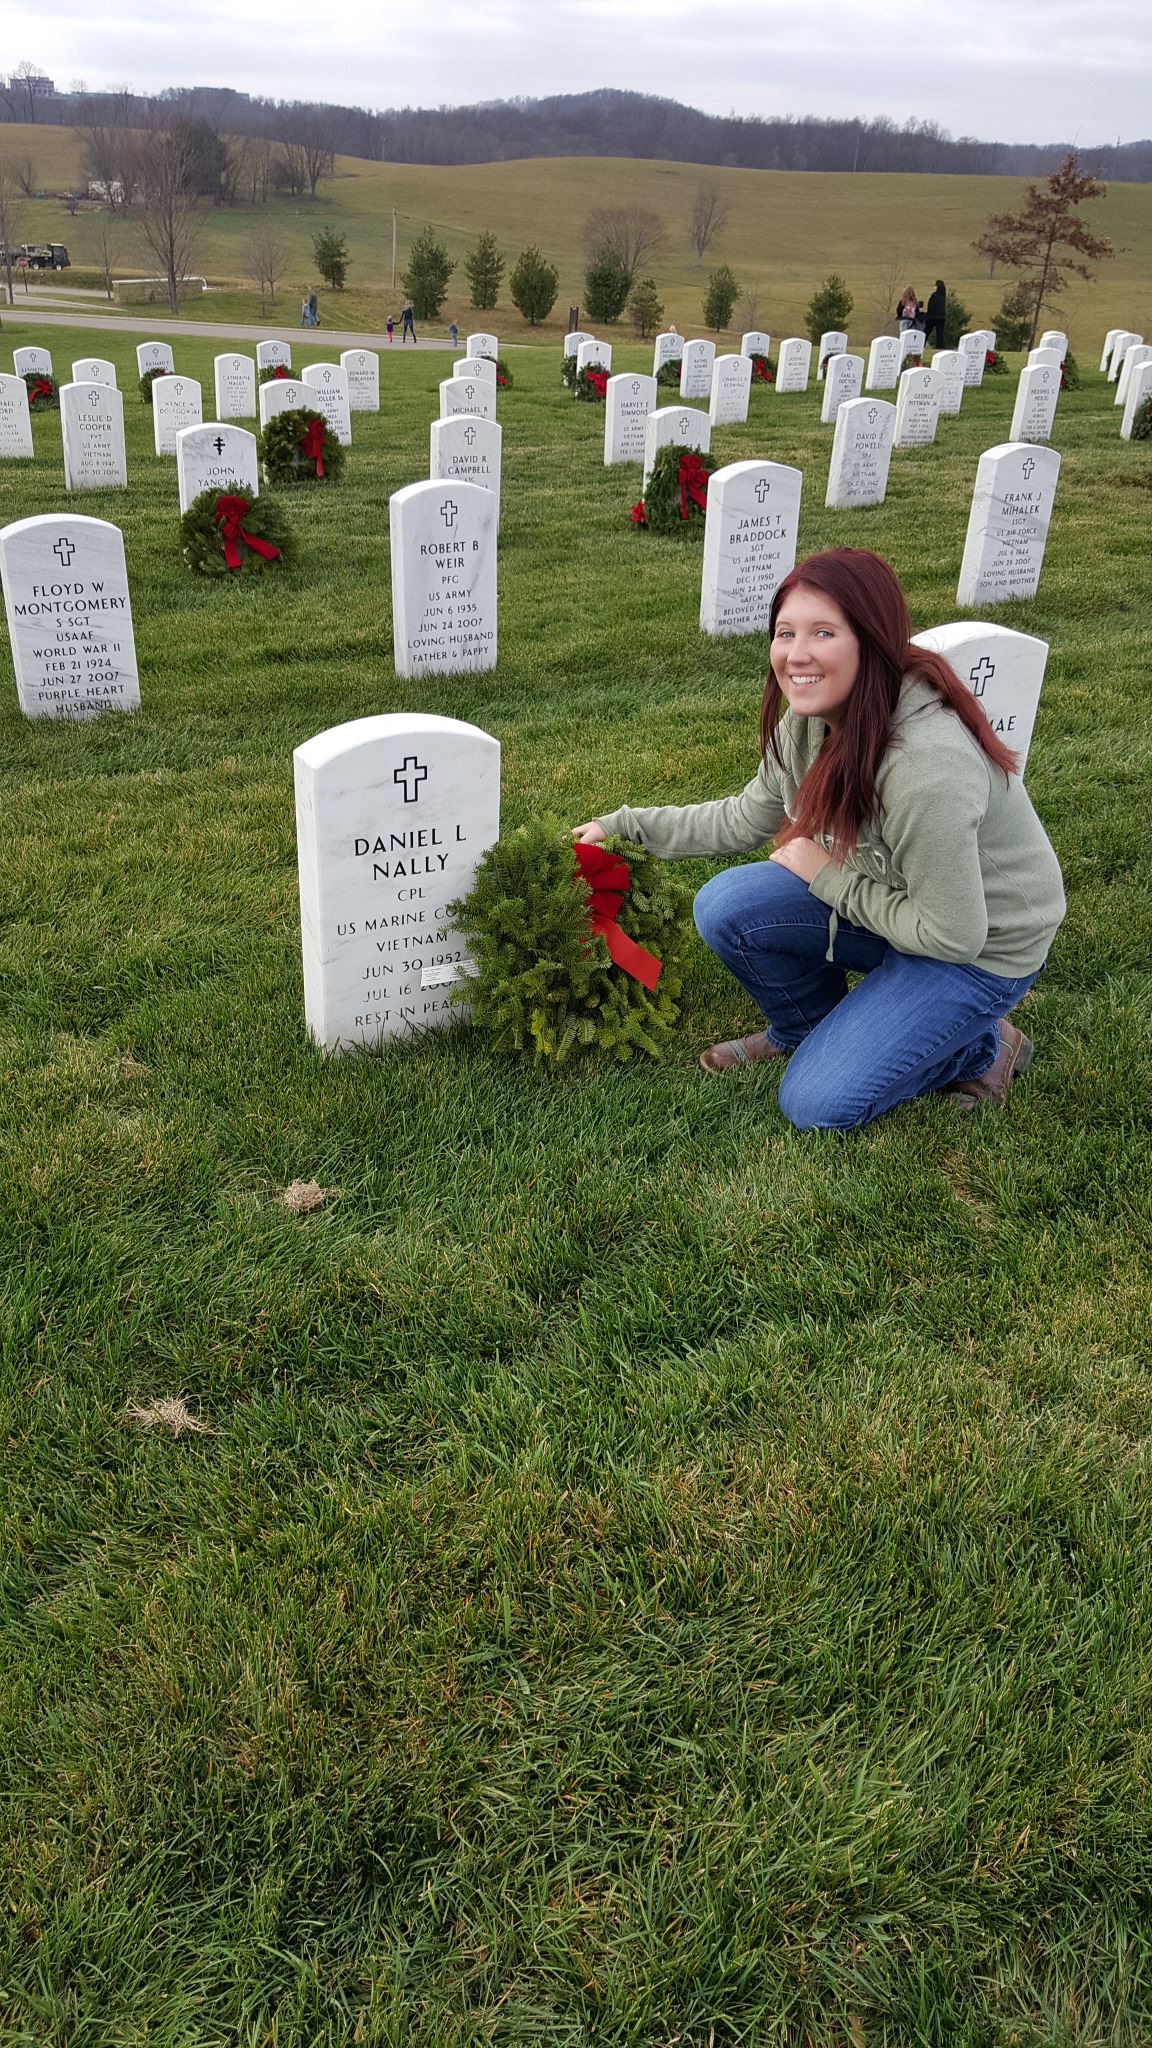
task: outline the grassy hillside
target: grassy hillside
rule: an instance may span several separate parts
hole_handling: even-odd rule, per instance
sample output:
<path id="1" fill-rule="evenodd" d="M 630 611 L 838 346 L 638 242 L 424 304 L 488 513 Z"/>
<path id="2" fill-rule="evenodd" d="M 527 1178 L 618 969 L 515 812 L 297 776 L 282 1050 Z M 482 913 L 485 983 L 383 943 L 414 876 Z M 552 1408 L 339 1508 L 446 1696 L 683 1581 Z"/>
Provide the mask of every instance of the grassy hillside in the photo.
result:
<path id="1" fill-rule="evenodd" d="M 549 333 L 563 330 L 568 306 L 582 299 L 582 225 L 596 207 L 625 203 L 652 208 L 666 224 L 666 243 L 651 265 L 670 316 L 684 329 L 698 330 L 706 270 L 721 259 L 731 264 L 747 294 L 737 322 L 768 327 L 775 335 L 802 330 L 804 307 L 816 283 L 831 269 L 843 273 L 857 301 L 849 330 L 858 343 L 890 324 L 896 287 L 912 282 L 924 295 L 940 274 L 985 323 L 1003 296 L 1003 276 L 991 279 L 970 246 L 988 213 L 1015 205 L 1024 182 L 1006 179 L 779 173 L 612 159 L 560 159 L 446 168 L 380 165 L 343 157 L 315 203 L 276 202 L 270 209 L 290 253 L 283 294 L 286 315 L 294 315 L 302 288 L 315 281 L 310 245 L 317 226 L 331 222 L 347 234 L 352 258 L 349 290 L 326 296 L 329 325 L 379 325 L 401 297 L 390 289 L 391 209 L 397 208 L 401 269 L 413 234 L 430 221 L 459 263 L 479 230 L 491 227 L 512 260 L 528 242 L 537 242 L 561 270 L 561 287 Z M 1082 356 L 1090 358 L 1109 324 L 1152 332 L 1152 284 L 1146 254 L 1152 243 L 1152 186 L 1116 185 L 1091 212 L 1092 224 L 1114 241 L 1116 257 L 1101 267 L 1098 283 L 1069 291 L 1062 315 Z M 239 208 L 205 212 L 198 264 L 214 281 L 232 287 L 209 307 L 213 314 L 253 314 L 242 251 L 258 214 Z M 0 161 L 31 155 L 40 185 L 67 187 L 80 181 L 79 142 L 71 130 L 15 126 L 0 130 Z M 76 264 L 91 256 L 92 217 L 71 219 L 57 200 L 28 202 L 24 239 L 66 240 Z M 731 210 L 727 228 L 702 266 L 688 247 L 687 221 L 700 180 L 715 182 Z M 472 321 L 462 269 L 444 309 L 444 320 Z M 529 333 L 505 294 L 493 322 L 510 341 Z M 121 272 L 128 276 L 142 267 L 138 229 L 124 225 Z"/>

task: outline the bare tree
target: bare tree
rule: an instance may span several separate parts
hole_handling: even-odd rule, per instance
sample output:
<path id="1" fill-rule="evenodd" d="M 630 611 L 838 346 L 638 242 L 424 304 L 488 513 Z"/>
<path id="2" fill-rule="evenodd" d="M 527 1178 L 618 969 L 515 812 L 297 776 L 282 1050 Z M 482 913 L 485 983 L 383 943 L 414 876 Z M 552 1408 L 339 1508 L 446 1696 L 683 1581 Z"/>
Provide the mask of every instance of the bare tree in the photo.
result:
<path id="1" fill-rule="evenodd" d="M 21 192 L 26 198 L 33 198 L 35 191 L 34 161 L 30 155 L 26 155 L 16 161 L 14 167 L 15 176 Z"/>
<path id="2" fill-rule="evenodd" d="M 289 254 L 287 246 L 270 220 L 263 220 L 254 227 L 245 245 L 243 257 L 245 272 L 256 284 L 261 296 L 261 316 L 265 314 L 267 301 L 275 301 L 275 289 L 286 268 Z"/>
<path id="3" fill-rule="evenodd" d="M 896 248 L 884 256 L 875 266 L 871 274 L 871 296 L 869 302 L 874 331 L 883 332 L 891 327 L 895 316 L 894 311 L 905 285 L 907 261 L 900 249 Z"/>
<path id="4" fill-rule="evenodd" d="M 237 183 L 243 185 L 251 205 L 267 205 L 273 175 L 274 148 L 268 138 L 260 136 L 248 136 L 235 145 L 237 153 Z"/>
<path id="5" fill-rule="evenodd" d="M 33 88 L 34 82 L 43 76 L 43 66 L 29 59 L 21 61 L 10 75 L 9 86 L 23 110 L 23 117 L 33 124 L 36 120 L 36 100 Z"/>
<path id="6" fill-rule="evenodd" d="M 322 177 L 331 176 L 334 168 L 334 155 L 329 121 L 321 109 L 300 108 L 294 113 L 290 125 L 281 140 L 281 146 L 292 182 L 290 188 L 296 196 L 302 196 L 306 187 L 310 198 L 315 198 L 318 185 Z"/>
<path id="7" fill-rule="evenodd" d="M 144 137 L 140 153 L 140 230 L 146 247 L 167 283 L 170 311 L 178 312 L 180 284 L 190 272 L 200 233 L 200 222 L 191 192 L 191 160 L 185 139 L 161 127 L 152 127 Z"/>
<path id="8" fill-rule="evenodd" d="M 12 274 L 12 258 L 19 239 L 21 223 L 21 209 L 17 185 L 7 165 L 0 164 L 0 244 L 9 305 L 14 305 Z"/>
<path id="9" fill-rule="evenodd" d="M 92 220 L 86 241 L 93 265 L 101 271 L 107 299 L 113 300 L 113 271 L 123 252 L 123 231 L 120 221 L 112 213 L 103 213 Z"/>
<path id="10" fill-rule="evenodd" d="M 714 184 L 702 182 L 695 190 L 689 226 L 690 243 L 698 259 L 702 260 L 708 249 L 723 231 L 729 216 L 729 207 Z"/>
<path id="11" fill-rule="evenodd" d="M 587 217 L 584 228 L 584 245 L 586 259 L 590 265 L 607 256 L 632 283 L 642 266 L 660 249 L 664 239 L 664 224 L 656 213 L 641 207 L 624 208 L 599 208 Z"/>

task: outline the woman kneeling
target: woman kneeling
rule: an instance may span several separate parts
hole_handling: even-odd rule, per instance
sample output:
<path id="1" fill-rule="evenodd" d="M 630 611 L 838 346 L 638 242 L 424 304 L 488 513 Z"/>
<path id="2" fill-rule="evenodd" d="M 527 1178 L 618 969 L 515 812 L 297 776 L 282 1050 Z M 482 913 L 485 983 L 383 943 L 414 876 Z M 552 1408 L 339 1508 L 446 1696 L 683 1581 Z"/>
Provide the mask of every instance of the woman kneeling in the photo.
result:
<path id="1" fill-rule="evenodd" d="M 740 794 L 716 802 L 615 811 L 577 829 L 576 838 L 594 843 L 613 833 L 665 858 L 748 852 L 774 840 L 769 860 L 727 869 L 700 889 L 695 904 L 696 929 L 762 1010 L 766 1031 L 708 1048 L 700 1062 L 711 1073 L 791 1054 L 780 1088 L 780 1108 L 797 1128 L 853 1129 L 918 1095 L 945 1090 L 958 1109 L 1005 1101 L 1013 1078 L 1031 1063 L 1034 1047 L 1006 1017 L 1040 972 L 1065 908 L 1059 863 L 1018 776 L 1016 758 L 994 733 L 982 709 L 943 658 L 911 644 L 907 608 L 898 580 L 881 558 L 864 550 L 836 549 L 811 557 L 780 584 L 771 608 L 771 665 L 762 699 L 759 772 Z"/>

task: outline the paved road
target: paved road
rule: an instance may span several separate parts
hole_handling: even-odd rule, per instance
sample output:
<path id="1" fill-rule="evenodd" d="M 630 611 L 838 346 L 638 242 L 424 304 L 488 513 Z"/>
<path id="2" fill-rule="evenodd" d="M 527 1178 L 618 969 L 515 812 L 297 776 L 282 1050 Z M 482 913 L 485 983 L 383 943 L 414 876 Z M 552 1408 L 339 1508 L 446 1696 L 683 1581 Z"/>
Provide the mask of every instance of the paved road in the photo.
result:
<path id="1" fill-rule="evenodd" d="M 19 304 L 14 308 L 0 307 L 0 322 L 5 326 L 56 326 L 109 331 L 133 329 L 152 338 L 163 338 L 169 335 L 257 341 L 276 337 L 298 341 L 301 345 L 388 348 L 387 334 L 330 328 L 300 329 L 290 324 L 258 326 L 236 323 L 178 320 L 165 316 L 151 319 L 147 311 L 94 314 L 44 308 L 25 308 Z M 463 337 L 455 349 L 449 339 L 424 339 L 417 342 L 418 349 L 462 352 Z M 402 347 L 398 340 L 392 345 L 398 353 Z"/>

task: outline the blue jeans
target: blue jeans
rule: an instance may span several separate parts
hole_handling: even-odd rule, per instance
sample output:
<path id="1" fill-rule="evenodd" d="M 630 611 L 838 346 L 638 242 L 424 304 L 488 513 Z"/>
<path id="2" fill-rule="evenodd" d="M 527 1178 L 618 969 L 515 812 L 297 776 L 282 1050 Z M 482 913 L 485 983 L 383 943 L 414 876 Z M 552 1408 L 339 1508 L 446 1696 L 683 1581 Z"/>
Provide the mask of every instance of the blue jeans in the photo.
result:
<path id="1" fill-rule="evenodd" d="M 1004 979 L 975 966 L 902 953 L 870 932 L 840 920 L 829 960 L 830 911 L 798 876 L 767 860 L 719 873 L 696 894 L 694 912 L 698 933 L 764 1012 L 769 1042 L 792 1054 L 779 1089 L 780 1109 L 797 1129 L 855 1129 L 907 1100 L 980 1075 L 993 1064 L 999 1049 L 998 1023 L 1030 988 L 1036 974 Z M 848 991 L 849 969 L 865 977 Z"/>

